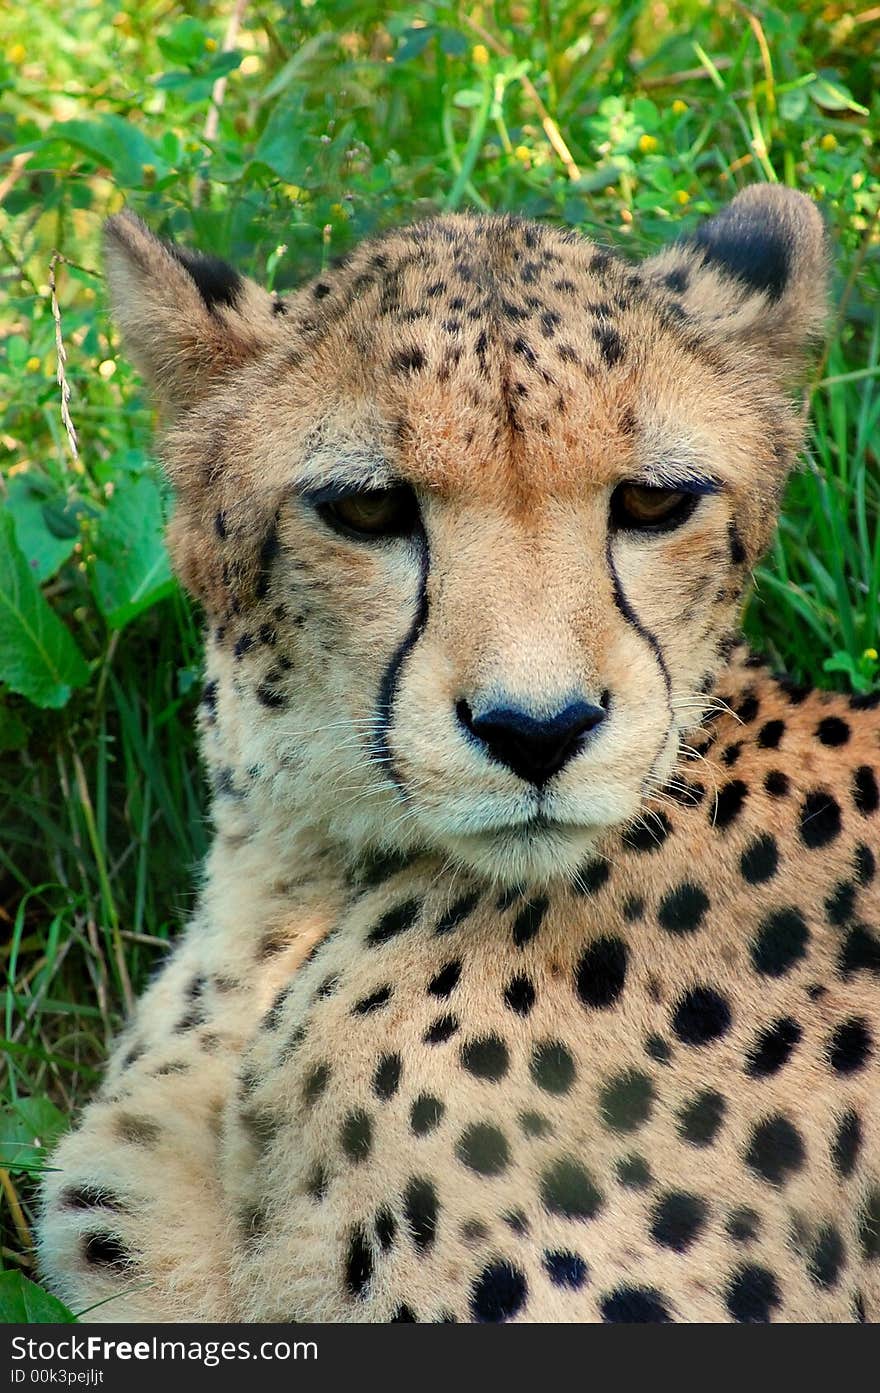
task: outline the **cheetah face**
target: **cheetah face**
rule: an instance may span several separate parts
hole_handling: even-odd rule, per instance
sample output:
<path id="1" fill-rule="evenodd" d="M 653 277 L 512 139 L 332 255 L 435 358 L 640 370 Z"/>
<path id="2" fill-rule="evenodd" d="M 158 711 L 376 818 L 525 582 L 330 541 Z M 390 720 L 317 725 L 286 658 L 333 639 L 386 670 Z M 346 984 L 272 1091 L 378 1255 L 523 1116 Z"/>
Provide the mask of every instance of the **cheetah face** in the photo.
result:
<path id="1" fill-rule="evenodd" d="M 786 388 L 823 311 L 825 251 L 820 217 L 809 200 L 777 187 L 752 187 L 696 233 L 635 269 L 574 234 L 512 219 L 445 218 L 389 234 L 285 300 L 271 297 L 221 263 L 167 247 L 127 214 L 108 224 L 108 269 L 122 331 L 170 419 L 163 452 L 179 497 L 170 540 L 179 572 L 206 607 L 212 625 L 209 751 L 237 797 L 260 787 L 301 822 L 305 815 L 353 851 L 429 849 L 507 883 L 570 878 L 606 830 L 631 821 L 669 778 L 679 751 L 707 712 L 752 565 L 768 541 L 780 490 L 800 436 Z"/>

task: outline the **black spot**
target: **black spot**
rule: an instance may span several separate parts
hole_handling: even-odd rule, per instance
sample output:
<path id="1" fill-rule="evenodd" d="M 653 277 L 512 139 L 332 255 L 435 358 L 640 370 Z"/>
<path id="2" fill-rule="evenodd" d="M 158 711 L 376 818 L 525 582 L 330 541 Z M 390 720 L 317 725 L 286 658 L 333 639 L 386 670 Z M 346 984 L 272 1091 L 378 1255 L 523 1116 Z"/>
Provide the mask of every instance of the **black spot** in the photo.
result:
<path id="1" fill-rule="evenodd" d="M 431 1181 L 423 1178 L 415 1178 L 410 1181 L 404 1195 L 404 1213 L 416 1248 L 423 1254 L 433 1245 L 435 1239 L 438 1208 L 438 1202 L 435 1188 Z"/>
<path id="2" fill-rule="evenodd" d="M 467 1042 L 461 1048 L 460 1056 L 463 1067 L 475 1076 L 488 1081 L 497 1082 L 506 1075 L 509 1065 L 509 1055 L 507 1047 L 501 1038 L 495 1035 L 491 1035 Z"/>
<path id="3" fill-rule="evenodd" d="M 530 1066 L 531 1077 L 540 1088 L 553 1094 L 563 1094 L 570 1089 L 575 1077 L 575 1066 L 571 1054 L 561 1042 L 552 1040 L 536 1044 L 533 1050 Z"/>
<path id="4" fill-rule="evenodd" d="M 393 1245 L 396 1234 L 396 1221 L 389 1209 L 382 1209 L 377 1213 L 375 1221 L 375 1228 L 377 1239 L 383 1251 L 389 1251 Z"/>
<path id="5" fill-rule="evenodd" d="M 401 1304 L 390 1318 L 390 1323 L 417 1323 L 417 1317 L 410 1306 L 405 1304 Z"/>
<path id="6" fill-rule="evenodd" d="M 447 910 L 439 917 L 435 931 L 436 935 L 442 935 L 455 929 L 472 913 L 478 902 L 479 898 L 478 893 L 470 893 L 460 898 Z"/>
<path id="7" fill-rule="evenodd" d="M 744 1243 L 752 1241 L 757 1237 L 760 1230 L 760 1218 L 755 1210 L 747 1207 L 741 1207 L 732 1211 L 725 1223 L 725 1229 L 727 1233 L 735 1242 Z"/>
<path id="8" fill-rule="evenodd" d="M 634 1153 L 619 1160 L 616 1166 L 616 1173 L 620 1184 L 627 1188 L 639 1190 L 646 1188 L 652 1183 L 652 1177 L 650 1169 L 643 1157 Z"/>
<path id="9" fill-rule="evenodd" d="M 444 998 L 448 997 L 457 985 L 461 974 L 461 961 L 454 960 L 446 964 L 435 976 L 428 985 L 428 992 L 433 995 Z"/>
<path id="10" fill-rule="evenodd" d="M 832 1159 L 836 1171 L 843 1178 L 848 1178 L 853 1174 L 857 1161 L 862 1142 L 862 1125 L 858 1114 L 851 1108 L 839 1120 L 831 1148 Z"/>
<path id="11" fill-rule="evenodd" d="M 752 1077 L 764 1077 L 775 1073 L 787 1063 L 793 1051 L 802 1038 L 802 1030 L 799 1024 L 791 1018 L 780 1018 L 761 1033 L 749 1051 L 746 1063 L 746 1072 Z"/>
<path id="12" fill-rule="evenodd" d="M 748 787 L 742 780 L 734 780 L 723 786 L 717 795 L 716 800 L 711 812 L 710 821 L 717 828 L 726 829 L 736 820 L 740 813 L 748 794 Z"/>
<path id="13" fill-rule="evenodd" d="M 234 654 L 235 658 L 240 660 L 247 651 L 253 646 L 254 640 L 252 635 L 248 633 L 244 633 L 239 637 L 234 646 Z"/>
<path id="14" fill-rule="evenodd" d="M 808 1270 L 811 1280 L 823 1289 L 830 1290 L 836 1285 L 846 1258 L 846 1250 L 840 1234 L 834 1226 L 828 1224 L 818 1234 L 809 1257 Z"/>
<path id="15" fill-rule="evenodd" d="M 372 1013 L 388 1003 L 392 994 L 392 987 L 386 984 L 367 997 L 360 1000 L 352 1009 L 353 1014 L 363 1015 Z"/>
<path id="16" fill-rule="evenodd" d="M 634 827 L 627 829 L 623 834 L 622 839 L 627 849 L 641 853 L 649 853 L 658 850 L 666 840 L 671 830 L 671 824 L 663 812 L 654 812 L 650 817 Z"/>
<path id="17" fill-rule="evenodd" d="M 528 1290 L 525 1275 L 508 1261 L 498 1260 L 486 1266 L 473 1286 L 470 1305 L 474 1321 L 481 1323 L 496 1323 L 511 1319 L 521 1311 L 527 1302 Z"/>
<path id="18" fill-rule="evenodd" d="M 646 1053 L 652 1058 L 658 1062 L 663 1063 L 668 1063 L 672 1057 L 672 1050 L 669 1044 L 659 1035 L 653 1034 L 647 1038 L 645 1046 Z"/>
<path id="19" fill-rule="evenodd" d="M 865 1066 L 873 1051 L 873 1040 L 866 1021 L 862 1018 L 852 1018 L 836 1028 L 831 1037 L 828 1046 L 828 1059 L 833 1070 L 840 1074 L 847 1074 L 858 1071 Z"/>
<path id="20" fill-rule="evenodd" d="M 608 368 L 612 368 L 623 359 L 625 352 L 624 345 L 620 335 L 610 324 L 600 323 L 592 327 L 603 361 Z"/>
<path id="21" fill-rule="evenodd" d="M 880 1260 L 880 1188 L 875 1187 L 869 1193 L 859 1215 L 859 1240 L 865 1260 L 872 1261 Z"/>
<path id="22" fill-rule="evenodd" d="M 782 1187 L 791 1176 L 802 1168 L 806 1154 L 804 1144 L 799 1132 L 785 1115 L 777 1114 L 765 1118 L 754 1127 L 745 1159 L 750 1168 L 774 1186 Z"/>
<path id="23" fill-rule="evenodd" d="M 587 1220 L 594 1217 L 603 1204 L 603 1197 L 584 1168 L 576 1161 L 568 1157 L 561 1157 L 543 1171 L 540 1180 L 540 1192 L 543 1203 L 548 1210 L 570 1219 Z"/>
<path id="24" fill-rule="evenodd" d="M 722 1124 L 726 1109 L 725 1099 L 714 1090 L 704 1090 L 699 1093 L 680 1110 L 678 1131 L 682 1139 L 695 1146 L 708 1146 L 713 1142 Z"/>
<path id="25" fill-rule="evenodd" d="M 857 892 L 854 884 L 850 881 L 842 881 L 837 884 L 832 892 L 825 900 L 825 910 L 830 923 L 837 927 L 843 927 L 853 917 Z"/>
<path id="26" fill-rule="evenodd" d="M 303 1099 L 306 1106 L 310 1106 L 323 1094 L 329 1081 L 331 1072 L 329 1064 L 323 1063 L 312 1068 L 306 1076 L 303 1088 Z"/>
<path id="27" fill-rule="evenodd" d="M 317 1163 L 312 1170 L 306 1182 L 306 1192 L 313 1201 L 319 1202 L 326 1197 L 329 1181 L 327 1174 L 323 1166 Z"/>
<path id="28" fill-rule="evenodd" d="M 404 374 L 411 374 L 421 370 L 426 366 L 426 358 L 424 352 L 415 346 L 400 351 L 392 356 L 390 367 L 393 372 Z"/>
<path id="29" fill-rule="evenodd" d="M 805 956 L 810 932 L 800 911 L 793 907 L 774 911 L 762 921 L 758 934 L 750 948 L 751 957 L 756 970 L 761 974 L 774 977 L 782 976 L 792 969 L 796 962 Z"/>
<path id="30" fill-rule="evenodd" d="M 564 1288 L 577 1289 L 584 1285 L 588 1278 L 588 1270 L 586 1262 L 578 1255 L 569 1251 L 544 1252 L 543 1261 L 544 1267 L 553 1285 Z"/>
<path id="31" fill-rule="evenodd" d="M 669 782 L 664 789 L 665 795 L 685 807 L 695 807 L 700 805 L 706 794 L 705 786 L 697 781 L 688 782 L 679 776 Z"/>
<path id="32" fill-rule="evenodd" d="M 179 264 L 189 273 L 207 309 L 213 313 L 220 304 L 232 309 L 236 309 L 245 285 L 242 278 L 234 268 L 220 258 L 187 249 L 170 242 L 164 242 L 166 249 Z"/>
<path id="33" fill-rule="evenodd" d="M 399 1054 L 384 1054 L 377 1064 L 373 1079 L 373 1092 L 384 1101 L 390 1099 L 396 1092 L 400 1082 L 402 1067 L 402 1063 Z"/>
<path id="34" fill-rule="evenodd" d="M 773 797 L 784 797 L 789 793 L 790 783 L 788 776 L 784 772 L 777 770 L 771 770 L 766 775 L 764 781 L 764 789 Z"/>
<path id="35" fill-rule="evenodd" d="M 506 1213 L 502 1215 L 504 1222 L 517 1234 L 524 1237 L 529 1231 L 529 1220 L 523 1210 L 517 1209 Z"/>
<path id="36" fill-rule="evenodd" d="M 763 834 L 754 840 L 742 853 L 740 863 L 742 876 L 749 884 L 759 884 L 771 879 L 777 871 L 779 860 L 779 853 L 775 838 L 769 834 Z"/>
<path id="37" fill-rule="evenodd" d="M 373 1255 L 365 1232 L 362 1227 L 356 1226 L 350 1232 L 345 1271 L 345 1283 L 348 1293 L 353 1297 L 363 1299 L 373 1273 Z"/>
<path id="38" fill-rule="evenodd" d="M 800 815 L 800 836 L 805 846 L 810 849 L 824 847 L 839 835 L 841 827 L 841 812 L 838 804 L 831 794 L 823 790 L 808 793 L 803 803 Z"/>
<path id="39" fill-rule="evenodd" d="M 743 724 L 751 723 L 757 716 L 759 709 L 759 702 L 753 691 L 749 692 L 735 709 L 735 714 Z M 741 558 L 744 559 L 744 552 Z"/>
<path id="40" fill-rule="evenodd" d="M 708 1206 L 702 1198 L 686 1192 L 673 1191 L 660 1196 L 653 1209 L 650 1229 L 653 1239 L 662 1246 L 668 1247 L 680 1252 L 685 1250 L 695 1241 L 704 1225 L 708 1214 Z"/>
<path id="41" fill-rule="evenodd" d="M 85 1184 L 64 1190 L 58 1200 L 59 1206 L 82 1210 L 96 1208 L 101 1208 L 117 1211 L 122 1210 L 126 1207 L 120 1199 L 111 1192 L 101 1187 Z"/>
<path id="42" fill-rule="evenodd" d="M 117 1235 L 106 1232 L 98 1232 L 84 1235 L 82 1241 L 82 1254 L 86 1263 L 93 1266 L 100 1266 L 123 1269 L 131 1265 L 134 1259 L 131 1253 Z"/>
<path id="43" fill-rule="evenodd" d="M 710 904 L 709 898 L 701 887 L 690 882 L 684 882 L 663 897 L 658 910 L 658 920 L 661 926 L 669 932 L 677 934 L 694 932 L 698 929 Z"/>
<path id="44" fill-rule="evenodd" d="M 523 974 L 518 974 L 511 979 L 504 992 L 504 999 L 507 1006 L 521 1016 L 527 1016 L 532 1009 L 536 998 L 535 989 L 530 979 Z"/>
<path id="45" fill-rule="evenodd" d="M 540 928 L 548 908 L 548 901 L 544 896 L 532 902 L 529 902 L 520 910 L 515 919 L 513 927 L 513 941 L 517 947 L 522 948 L 535 937 Z"/>
<path id="46" fill-rule="evenodd" d="M 215 531 L 218 537 L 221 541 L 226 539 L 228 534 L 226 518 L 222 511 L 218 511 L 215 515 L 214 521 Z"/>
<path id="47" fill-rule="evenodd" d="M 445 1014 L 434 1021 L 432 1025 L 427 1029 L 422 1038 L 424 1043 L 433 1045 L 443 1043 L 450 1039 L 459 1030 L 459 1022 L 457 1016 L 450 1014 Z"/>
<path id="48" fill-rule="evenodd" d="M 770 1321 L 773 1310 L 781 1303 L 776 1277 L 766 1268 L 755 1265 L 746 1265 L 739 1269 L 730 1280 L 725 1295 L 727 1308 L 734 1320 L 741 1323 L 764 1323 Z"/>
<path id="49" fill-rule="evenodd" d="M 600 1308 L 603 1323 L 668 1323 L 671 1318 L 662 1294 L 652 1288 L 644 1288 L 623 1286 L 601 1299 Z"/>
<path id="50" fill-rule="evenodd" d="M 832 747 L 840 747 L 849 741 L 851 732 L 848 723 L 837 716 L 828 716 L 821 720 L 816 729 L 816 734 L 818 738 L 824 745 Z"/>
<path id="51" fill-rule="evenodd" d="M 592 895 L 597 893 L 608 881 L 610 874 L 610 866 L 607 860 L 594 858 L 579 868 L 574 880 L 575 890 L 582 895 Z"/>
<path id="52" fill-rule="evenodd" d="M 548 1120 L 539 1113 L 532 1111 L 525 1111 L 519 1114 L 519 1123 L 525 1135 L 531 1138 L 542 1137 L 552 1133 L 552 1128 Z"/>
<path id="53" fill-rule="evenodd" d="M 599 1092 L 599 1105 L 605 1123 L 612 1131 L 625 1133 L 634 1131 L 646 1121 L 651 1113 L 655 1095 L 654 1086 L 649 1076 L 636 1070 L 629 1070 L 618 1073 L 604 1085 Z"/>
<path id="54" fill-rule="evenodd" d="M 880 941 L 871 934 L 865 925 L 857 924 L 848 934 L 840 954 L 839 965 L 843 976 L 847 977 L 856 971 L 865 970 L 880 975 Z"/>
<path id="55" fill-rule="evenodd" d="M 680 294 L 687 290 L 689 283 L 689 275 L 687 269 L 683 266 L 673 269 L 666 273 L 663 278 L 665 284 L 673 293 Z"/>
<path id="56" fill-rule="evenodd" d="M 280 709 L 286 705 L 286 696 L 265 682 L 258 684 L 255 694 L 259 702 L 268 709 Z"/>
<path id="57" fill-rule="evenodd" d="M 428 1134 L 438 1126 L 444 1112 L 444 1106 L 441 1101 L 432 1095 L 422 1094 L 412 1104 L 410 1115 L 411 1130 L 419 1137 Z"/>
<path id="58" fill-rule="evenodd" d="M 372 1144 L 372 1125 L 370 1117 L 363 1109 L 357 1109 L 348 1114 L 342 1124 L 340 1136 L 342 1148 L 348 1158 L 357 1165 L 369 1156 Z"/>
<path id="59" fill-rule="evenodd" d="M 785 722 L 780 719 L 774 719 L 765 723 L 758 732 L 757 745 L 764 749 L 777 749 L 785 730 Z"/>
<path id="60" fill-rule="evenodd" d="M 315 300 L 320 300 L 330 294 L 332 287 L 328 284 L 324 282 L 318 282 L 313 287 L 312 293 Z"/>
<path id="61" fill-rule="evenodd" d="M 722 753 L 721 758 L 726 767 L 732 767 L 737 761 L 742 751 L 743 745 L 741 741 L 738 741 L 726 748 Z"/>
<path id="62" fill-rule="evenodd" d="M 615 936 L 603 936 L 591 943 L 582 954 L 575 973 L 575 985 L 578 996 L 584 1006 L 599 1009 L 609 1008 L 617 1001 L 625 985 L 628 957 L 628 946 L 623 940 Z"/>
<path id="63" fill-rule="evenodd" d="M 672 1021 L 672 1028 L 679 1039 L 685 1044 L 700 1046 L 708 1044 L 724 1035 L 730 1027 L 731 1013 L 727 999 L 713 989 L 706 987 L 695 987 L 681 998 L 676 1005 Z"/>
<path id="64" fill-rule="evenodd" d="M 482 1175 L 498 1175 L 506 1169 L 510 1158 L 510 1149 L 506 1138 L 500 1129 L 487 1123 L 471 1124 L 461 1136 L 456 1147 L 456 1154 L 461 1162 L 470 1169 Z"/>
<path id="65" fill-rule="evenodd" d="M 368 946 L 373 947 L 381 945 L 412 927 L 421 912 L 422 902 L 418 899 L 411 899 L 394 906 L 385 912 L 367 936 L 366 942 Z"/>
<path id="66" fill-rule="evenodd" d="M 857 811 L 866 817 L 875 812 L 880 804 L 880 790 L 874 770 L 870 766 L 864 765 L 858 768 L 853 777 L 853 801 Z"/>
<path id="67" fill-rule="evenodd" d="M 867 845 L 861 844 L 856 847 L 854 858 L 857 878 L 860 884 L 864 886 L 871 882 L 876 872 L 876 859 L 874 854 Z"/>

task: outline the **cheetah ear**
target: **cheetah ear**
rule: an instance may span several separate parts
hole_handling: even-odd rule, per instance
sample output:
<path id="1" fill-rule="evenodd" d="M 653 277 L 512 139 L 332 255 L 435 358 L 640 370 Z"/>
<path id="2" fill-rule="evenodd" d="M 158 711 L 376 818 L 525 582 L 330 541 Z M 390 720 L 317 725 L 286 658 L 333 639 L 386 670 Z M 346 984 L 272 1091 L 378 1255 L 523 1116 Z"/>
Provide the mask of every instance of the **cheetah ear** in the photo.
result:
<path id="1" fill-rule="evenodd" d="M 811 341 L 820 336 L 828 307 L 829 254 L 824 223 L 817 208 L 810 198 L 780 185 L 758 184 L 745 189 L 721 212 L 645 264 L 646 274 L 675 299 L 703 333 L 729 343 L 736 340 L 752 347 L 760 361 L 761 370 L 783 379 L 796 372 Z"/>
<path id="2" fill-rule="evenodd" d="M 274 339 L 278 331 L 276 315 L 280 302 L 218 258 L 187 250 L 157 238 L 134 213 L 126 210 L 108 220 L 104 228 L 104 256 L 112 309 L 127 351 L 153 391 L 162 410 L 172 417 L 200 398 L 215 378 L 234 369 Z"/>

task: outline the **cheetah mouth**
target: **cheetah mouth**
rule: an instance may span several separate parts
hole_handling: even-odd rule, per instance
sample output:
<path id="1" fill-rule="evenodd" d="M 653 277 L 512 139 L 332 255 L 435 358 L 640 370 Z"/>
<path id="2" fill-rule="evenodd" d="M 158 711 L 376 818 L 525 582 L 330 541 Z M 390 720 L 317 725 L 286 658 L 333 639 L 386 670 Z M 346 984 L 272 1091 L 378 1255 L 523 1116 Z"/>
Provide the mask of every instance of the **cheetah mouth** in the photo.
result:
<path id="1" fill-rule="evenodd" d="M 448 849 L 463 863 L 504 884 L 534 883 L 544 885 L 557 880 L 569 880 L 607 828 L 598 825 L 578 823 L 554 818 L 542 812 L 517 822 L 509 822 L 444 838 Z"/>

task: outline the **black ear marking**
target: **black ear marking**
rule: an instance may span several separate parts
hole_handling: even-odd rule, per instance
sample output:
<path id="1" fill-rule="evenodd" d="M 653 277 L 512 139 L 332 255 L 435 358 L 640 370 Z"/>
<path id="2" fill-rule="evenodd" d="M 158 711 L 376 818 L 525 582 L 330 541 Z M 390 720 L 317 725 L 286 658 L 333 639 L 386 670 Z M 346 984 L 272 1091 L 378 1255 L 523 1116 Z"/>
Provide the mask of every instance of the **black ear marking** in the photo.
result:
<path id="1" fill-rule="evenodd" d="M 766 294 L 775 302 L 785 291 L 790 278 L 793 252 L 791 230 L 769 207 L 739 207 L 735 201 L 697 229 L 689 241 L 690 246 L 702 254 L 705 262 L 711 262 L 752 289 Z"/>
<path id="2" fill-rule="evenodd" d="M 236 309 L 243 290 L 243 279 L 235 269 L 220 258 L 183 248 L 171 242 L 166 242 L 167 249 L 192 278 L 207 309 L 212 313 L 219 304 Z"/>

